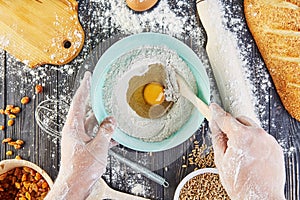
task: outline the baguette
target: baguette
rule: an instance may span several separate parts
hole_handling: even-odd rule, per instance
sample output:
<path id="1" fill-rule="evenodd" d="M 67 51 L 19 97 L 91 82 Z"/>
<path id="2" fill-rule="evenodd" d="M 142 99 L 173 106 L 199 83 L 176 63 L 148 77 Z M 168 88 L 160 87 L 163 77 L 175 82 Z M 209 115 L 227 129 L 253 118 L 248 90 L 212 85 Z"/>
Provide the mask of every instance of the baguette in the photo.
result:
<path id="1" fill-rule="evenodd" d="M 299 121 L 300 121 L 300 0 L 244 0 L 244 10 L 247 23 L 266 65 L 274 83 L 277 91 L 284 106 L 291 116 Z"/>

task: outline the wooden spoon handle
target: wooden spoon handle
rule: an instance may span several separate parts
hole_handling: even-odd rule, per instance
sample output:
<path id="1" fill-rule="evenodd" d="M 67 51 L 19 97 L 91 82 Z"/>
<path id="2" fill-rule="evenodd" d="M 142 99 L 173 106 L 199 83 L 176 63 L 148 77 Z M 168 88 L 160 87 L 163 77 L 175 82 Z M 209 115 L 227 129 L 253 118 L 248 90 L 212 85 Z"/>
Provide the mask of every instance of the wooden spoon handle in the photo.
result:
<path id="1" fill-rule="evenodd" d="M 211 119 L 211 113 L 207 104 L 205 103 L 199 98 L 194 94 L 190 87 L 189 87 L 185 81 L 180 75 L 176 74 L 177 80 L 180 90 L 181 95 L 190 101 L 199 111 L 209 122 Z"/>
<path id="2" fill-rule="evenodd" d="M 207 105 L 201 100 L 190 90 L 186 90 L 182 95 L 190 101 L 199 111 L 209 122 L 211 119 L 211 113 L 209 109 L 208 105 Z"/>

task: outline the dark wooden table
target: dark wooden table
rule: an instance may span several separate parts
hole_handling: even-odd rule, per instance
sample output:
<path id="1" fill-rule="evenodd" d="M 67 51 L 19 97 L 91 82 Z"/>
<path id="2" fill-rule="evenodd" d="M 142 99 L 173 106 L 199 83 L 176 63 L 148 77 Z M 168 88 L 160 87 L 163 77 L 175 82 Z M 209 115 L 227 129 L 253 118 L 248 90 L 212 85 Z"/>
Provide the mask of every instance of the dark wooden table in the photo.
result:
<path id="1" fill-rule="evenodd" d="M 24 148 L 17 150 L 10 146 L 2 144 L 0 149 L 1 160 L 12 158 L 18 155 L 25 159 L 37 164 L 47 171 L 54 180 L 59 172 L 60 152 L 60 143 L 58 139 L 49 135 L 38 127 L 34 115 L 36 106 L 42 101 L 49 98 L 70 101 L 82 70 L 88 65 L 87 69 L 94 65 L 103 52 L 112 44 L 122 37 L 124 33 L 121 29 L 111 26 L 102 26 L 100 17 L 109 13 L 111 8 L 108 2 L 100 1 L 101 3 L 94 2 L 87 0 L 79 0 L 79 17 L 86 34 L 86 40 L 83 50 L 75 60 L 64 66 L 44 66 L 34 69 L 29 69 L 3 50 L 0 50 L 0 109 L 10 104 L 21 107 L 22 111 L 15 120 L 15 125 L 0 132 L 0 140 L 8 137 L 25 140 Z M 186 159 L 193 148 L 195 140 L 199 141 L 201 145 L 208 134 L 208 124 L 205 120 L 198 130 L 189 140 L 174 148 L 163 152 L 149 153 L 138 152 L 119 146 L 114 149 L 124 156 L 132 160 L 162 176 L 170 183 L 169 187 L 165 188 L 145 177 L 139 172 L 133 170 L 109 155 L 107 170 L 103 177 L 112 188 L 122 191 L 153 199 L 172 199 L 177 185 L 194 167 L 190 166 L 183 169 L 182 165 L 186 164 Z M 286 190 L 286 199 L 300 199 L 299 171 L 300 123 L 292 118 L 285 110 L 277 94 L 270 77 L 268 78 L 269 84 L 262 83 L 261 71 L 249 67 L 253 84 L 259 104 L 259 115 L 263 123 L 263 128 L 275 137 L 285 149 L 285 157 L 287 177 Z M 238 37 L 242 44 L 248 44 L 254 46 L 249 54 L 251 67 L 261 61 L 261 57 L 252 39 L 251 35 L 246 28 L 242 30 L 233 28 L 235 23 L 231 21 L 228 26 Z M 168 5 L 179 16 L 196 16 L 196 6 L 194 0 L 169 0 Z M 244 20 L 242 0 L 225 1 L 227 11 L 240 19 Z M 202 44 L 195 44 L 189 35 L 189 31 L 187 29 L 185 35 L 179 39 L 188 44 L 201 57 L 205 56 L 205 52 L 199 50 L 203 50 Z M 36 95 L 33 90 L 36 83 L 44 86 L 43 93 Z M 28 105 L 21 105 L 20 99 L 24 96 L 28 96 L 32 99 Z M 0 125 L 7 123 L 8 117 L 0 115 Z M 96 49 L 96 56 L 86 63 L 93 49 Z M 13 150 L 14 156 L 5 155 L 8 150 Z M 145 27 L 144 31 L 153 31 L 150 27 Z M 159 32 L 168 34 L 168 31 L 163 29 Z M 213 77 L 210 71 L 208 67 L 209 76 Z M 262 84 L 268 88 L 261 89 Z M 228 15 L 229 23 L 232 16 Z M 131 13 L 136 16 L 140 13 Z M 265 101 L 267 95 L 268 101 Z"/>

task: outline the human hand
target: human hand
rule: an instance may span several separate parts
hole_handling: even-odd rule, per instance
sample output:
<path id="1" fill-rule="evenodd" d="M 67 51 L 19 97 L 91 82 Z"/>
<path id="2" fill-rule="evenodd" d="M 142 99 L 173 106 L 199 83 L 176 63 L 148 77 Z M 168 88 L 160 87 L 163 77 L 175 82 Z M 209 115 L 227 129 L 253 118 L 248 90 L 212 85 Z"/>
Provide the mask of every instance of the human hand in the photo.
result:
<path id="1" fill-rule="evenodd" d="M 91 116 L 86 119 L 86 110 L 90 88 L 90 81 L 91 73 L 86 72 L 81 84 L 74 97 L 70 107 L 66 122 L 62 130 L 61 149 L 61 164 L 59 173 L 54 185 L 45 199 L 85 199 L 88 195 L 92 186 L 102 175 L 105 172 L 107 160 L 107 155 L 112 134 L 116 123 L 114 119 L 110 117 L 107 118 L 103 121 L 98 129 L 97 134 L 94 139 L 91 137 L 94 128 L 97 124 L 94 115 Z"/>
<path id="2" fill-rule="evenodd" d="M 210 110 L 212 114 L 212 119 L 210 122 L 210 127 L 212 134 L 212 139 L 214 151 L 216 168 L 218 168 L 220 179 L 224 187 L 231 199 L 236 200 L 245 199 L 253 199 L 262 200 L 266 199 L 279 200 L 285 199 L 284 195 L 285 175 L 284 158 L 282 149 L 275 139 L 256 124 L 250 119 L 246 117 L 235 118 L 226 112 L 216 104 L 210 104 Z"/>

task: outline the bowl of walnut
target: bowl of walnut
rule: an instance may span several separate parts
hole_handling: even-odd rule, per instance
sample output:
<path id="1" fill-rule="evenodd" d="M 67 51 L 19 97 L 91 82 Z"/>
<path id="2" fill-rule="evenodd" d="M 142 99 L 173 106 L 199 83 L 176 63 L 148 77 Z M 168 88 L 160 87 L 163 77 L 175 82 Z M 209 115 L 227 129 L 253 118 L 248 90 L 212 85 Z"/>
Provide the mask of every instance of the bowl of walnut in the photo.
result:
<path id="1" fill-rule="evenodd" d="M 185 177 L 179 184 L 176 189 L 174 196 L 174 200 L 186 200 L 203 199 L 226 200 L 230 199 L 222 185 L 219 178 L 218 171 L 216 168 L 203 168 L 192 172 Z"/>
<path id="2" fill-rule="evenodd" d="M 7 159 L 9 160 L 4 160 L 0 162 L 0 200 L 8 200 L 15 199 L 22 200 L 33 199 L 40 200 L 44 199 L 50 189 L 53 185 L 53 181 L 45 171 L 35 164 L 25 160 L 11 159 Z"/>

